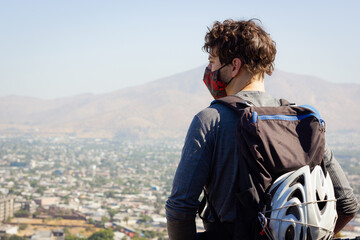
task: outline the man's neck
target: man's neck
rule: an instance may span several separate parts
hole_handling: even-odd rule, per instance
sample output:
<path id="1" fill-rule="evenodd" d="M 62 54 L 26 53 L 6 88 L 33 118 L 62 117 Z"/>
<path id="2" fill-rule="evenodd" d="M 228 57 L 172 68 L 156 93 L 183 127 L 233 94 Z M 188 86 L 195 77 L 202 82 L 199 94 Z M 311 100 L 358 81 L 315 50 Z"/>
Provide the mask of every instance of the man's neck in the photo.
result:
<path id="1" fill-rule="evenodd" d="M 258 81 L 254 81 L 249 83 L 246 87 L 241 90 L 242 91 L 258 91 L 265 92 L 265 88 L 263 79 Z"/>
<path id="2" fill-rule="evenodd" d="M 231 83 L 227 86 L 226 91 L 227 95 L 232 95 L 237 93 L 241 91 L 258 91 L 265 92 L 264 79 L 262 75 L 260 74 L 253 75 L 246 71 L 241 71 L 238 76 L 235 77 Z"/>

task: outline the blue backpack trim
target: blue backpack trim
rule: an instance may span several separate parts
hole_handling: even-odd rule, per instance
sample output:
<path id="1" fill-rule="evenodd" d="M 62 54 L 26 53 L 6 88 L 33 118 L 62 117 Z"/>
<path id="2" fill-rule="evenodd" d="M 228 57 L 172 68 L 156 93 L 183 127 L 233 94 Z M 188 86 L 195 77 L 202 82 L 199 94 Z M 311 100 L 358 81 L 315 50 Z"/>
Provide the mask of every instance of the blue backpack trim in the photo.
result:
<path id="1" fill-rule="evenodd" d="M 257 112 L 254 112 L 252 118 L 252 122 L 255 123 L 256 123 L 258 119 L 263 120 L 277 120 L 294 121 L 301 120 L 312 116 L 316 117 L 320 122 L 322 119 L 319 119 L 317 114 L 314 113 L 302 115 L 264 115 L 258 116 Z"/>
<path id="2" fill-rule="evenodd" d="M 313 113 L 301 115 L 264 115 L 258 116 L 258 113 L 256 112 L 253 113 L 252 118 L 252 123 L 256 123 L 259 119 L 262 120 L 276 120 L 295 121 L 302 120 L 309 117 L 316 117 L 319 122 L 320 126 L 326 122 L 321 118 L 321 117 L 319 113 L 314 107 L 307 105 L 302 105 L 299 107 L 303 107 L 313 111 Z"/>

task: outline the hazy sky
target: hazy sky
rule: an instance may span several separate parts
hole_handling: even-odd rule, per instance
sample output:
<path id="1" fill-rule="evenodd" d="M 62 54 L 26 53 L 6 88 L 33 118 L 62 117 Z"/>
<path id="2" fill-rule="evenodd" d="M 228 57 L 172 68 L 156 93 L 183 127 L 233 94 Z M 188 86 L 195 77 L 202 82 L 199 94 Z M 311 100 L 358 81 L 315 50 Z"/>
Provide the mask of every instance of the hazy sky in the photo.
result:
<path id="1" fill-rule="evenodd" d="M 360 78 L 357 72 L 360 68 L 360 20 L 359 15 L 360 1 L 332 1 L 328 0 L 318 1 L 240 1 L 208 1 L 198 0 L 168 1 L 76 0 L 51 1 L 47 0 L 0 0 L 0 96 L 19 95 L 47 98 L 65 97 L 85 93 L 104 93 L 144 83 L 207 64 L 207 56 L 201 49 L 207 27 L 212 25 L 215 20 L 259 18 L 262 22 L 265 29 L 276 42 L 278 51 L 275 63 L 277 69 L 288 72 L 312 75 L 334 82 L 360 83 Z"/>

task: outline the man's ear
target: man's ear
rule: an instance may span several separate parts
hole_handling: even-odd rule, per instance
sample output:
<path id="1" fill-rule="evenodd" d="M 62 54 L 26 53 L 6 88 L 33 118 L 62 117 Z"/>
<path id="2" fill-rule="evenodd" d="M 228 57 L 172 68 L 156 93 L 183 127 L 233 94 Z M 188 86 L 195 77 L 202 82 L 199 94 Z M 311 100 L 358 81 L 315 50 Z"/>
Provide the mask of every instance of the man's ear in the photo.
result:
<path id="1" fill-rule="evenodd" d="M 242 66 L 242 61 L 238 58 L 234 58 L 232 61 L 232 77 L 235 77 L 239 73 Z"/>

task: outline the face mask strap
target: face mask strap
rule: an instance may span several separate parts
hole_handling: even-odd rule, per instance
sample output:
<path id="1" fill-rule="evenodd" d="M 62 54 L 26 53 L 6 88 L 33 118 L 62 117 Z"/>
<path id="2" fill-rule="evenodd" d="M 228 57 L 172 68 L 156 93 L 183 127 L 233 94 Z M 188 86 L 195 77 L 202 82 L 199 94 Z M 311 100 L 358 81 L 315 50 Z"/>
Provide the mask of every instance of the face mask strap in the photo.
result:
<path id="1" fill-rule="evenodd" d="M 232 81 L 234 78 L 233 76 L 226 84 L 229 85 Z"/>
<path id="2" fill-rule="evenodd" d="M 226 84 L 227 85 L 229 85 L 234 78 L 233 76 L 228 82 L 225 82 L 220 79 L 218 80 Z M 225 64 L 217 70 L 215 70 L 219 72 L 217 73 L 220 74 L 220 72 L 219 71 L 226 66 L 232 63 L 230 62 L 226 64 Z"/>
<path id="3" fill-rule="evenodd" d="M 231 64 L 229 63 L 227 64 L 225 64 L 218 69 L 213 72 L 218 71 L 219 71 L 223 68 L 229 64 Z"/>

